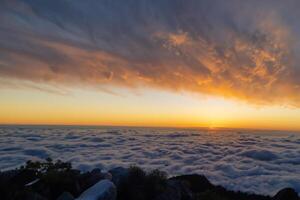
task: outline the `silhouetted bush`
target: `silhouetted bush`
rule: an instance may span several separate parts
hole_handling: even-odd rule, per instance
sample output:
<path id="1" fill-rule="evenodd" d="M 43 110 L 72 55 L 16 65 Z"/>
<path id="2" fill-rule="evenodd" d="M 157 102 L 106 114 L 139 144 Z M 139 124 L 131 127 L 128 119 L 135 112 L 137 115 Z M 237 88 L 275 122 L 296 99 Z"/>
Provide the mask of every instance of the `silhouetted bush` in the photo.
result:
<path id="1" fill-rule="evenodd" d="M 154 170 L 148 173 L 145 172 L 145 171 L 138 167 L 134 166 L 133 166 L 129 168 L 129 174 L 127 179 L 123 180 L 119 187 L 118 188 L 118 199 L 121 200 L 125 200 L 129 199 L 134 200 L 150 200 L 154 198 L 165 190 L 167 185 L 167 174 L 158 170 Z"/>
<path id="2" fill-rule="evenodd" d="M 28 160 L 30 161 L 27 161 L 25 166 L 21 166 L 20 169 L 34 170 L 35 171 L 40 175 L 44 174 L 50 171 L 59 171 L 63 172 L 68 171 L 72 169 L 72 167 L 71 163 L 67 162 L 62 162 L 61 160 L 57 160 L 55 163 L 51 158 L 47 158 L 45 162 L 35 161 L 35 162 Z"/>
<path id="3" fill-rule="evenodd" d="M 80 183 L 82 175 L 79 170 L 72 169 L 71 163 L 65 162 L 58 160 L 55 162 L 51 161 L 53 160 L 49 158 L 44 162 L 38 161 L 27 161 L 25 165 L 15 170 L 4 172 L 0 174 L 0 191 L 3 199 L 11 199 L 15 200 L 20 199 L 31 199 L 33 195 L 38 196 L 44 197 L 47 199 L 56 199 L 59 195 L 65 191 L 71 192 L 74 196 L 78 196 L 78 195 L 87 188 L 82 188 Z"/>

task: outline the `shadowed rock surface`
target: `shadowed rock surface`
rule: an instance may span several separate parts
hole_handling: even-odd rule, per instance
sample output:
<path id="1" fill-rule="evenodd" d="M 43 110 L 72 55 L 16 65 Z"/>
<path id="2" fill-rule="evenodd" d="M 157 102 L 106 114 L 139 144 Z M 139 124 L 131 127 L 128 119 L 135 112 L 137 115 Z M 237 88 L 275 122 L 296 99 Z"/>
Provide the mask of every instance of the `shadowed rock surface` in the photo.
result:
<path id="1" fill-rule="evenodd" d="M 298 194 L 296 193 L 294 189 L 290 188 L 286 188 L 281 190 L 273 197 L 273 200 L 283 200 L 287 199 L 288 200 L 299 200 Z"/>

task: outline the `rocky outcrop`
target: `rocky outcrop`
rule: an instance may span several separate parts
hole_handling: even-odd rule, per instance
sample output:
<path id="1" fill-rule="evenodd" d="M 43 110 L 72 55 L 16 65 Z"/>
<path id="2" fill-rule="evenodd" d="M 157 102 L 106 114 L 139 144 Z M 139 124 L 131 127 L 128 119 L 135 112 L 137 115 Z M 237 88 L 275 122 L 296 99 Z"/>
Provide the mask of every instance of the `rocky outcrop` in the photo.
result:
<path id="1" fill-rule="evenodd" d="M 184 189 L 188 191 L 189 189 L 191 192 L 192 198 L 188 198 L 185 196 L 182 200 L 190 199 L 201 200 L 271 200 L 271 197 L 267 196 L 251 194 L 239 192 L 232 191 L 228 190 L 221 186 L 216 186 L 210 183 L 206 177 L 202 175 L 194 174 L 190 174 L 192 175 L 187 175 L 177 176 L 170 179 L 168 180 L 173 180 L 180 181 L 185 187 L 178 188 L 181 192 L 183 188 Z"/>
<path id="2" fill-rule="evenodd" d="M 111 181 L 107 180 L 101 180 L 90 188 L 83 192 L 76 200 L 115 200 L 117 195 L 117 191 L 115 186 Z"/>
<path id="3" fill-rule="evenodd" d="M 300 197 L 299 199 L 298 195 L 294 189 L 290 188 L 285 188 L 281 190 L 271 199 L 274 200 L 300 200 Z"/>

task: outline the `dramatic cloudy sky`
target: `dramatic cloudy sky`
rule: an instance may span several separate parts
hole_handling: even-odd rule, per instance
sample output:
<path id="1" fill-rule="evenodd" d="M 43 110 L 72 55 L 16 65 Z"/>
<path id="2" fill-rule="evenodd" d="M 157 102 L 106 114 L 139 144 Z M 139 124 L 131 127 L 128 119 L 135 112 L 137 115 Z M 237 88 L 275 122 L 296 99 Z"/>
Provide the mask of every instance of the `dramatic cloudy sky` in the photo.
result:
<path id="1" fill-rule="evenodd" d="M 14 88 L 32 88 L 41 91 L 65 94 L 65 89 L 76 88 L 91 88 L 109 92 L 113 88 L 128 88 L 129 90 L 139 88 L 151 88 L 169 92 L 190 92 L 246 102 L 255 105 L 281 105 L 290 106 L 296 109 L 300 107 L 300 68 L 299 64 L 300 46 L 299 40 L 300 30 L 300 0 L 253 0 L 249 1 L 231 0 L 91 0 L 1 0 L 0 5 L 0 85 L 1 89 Z"/>

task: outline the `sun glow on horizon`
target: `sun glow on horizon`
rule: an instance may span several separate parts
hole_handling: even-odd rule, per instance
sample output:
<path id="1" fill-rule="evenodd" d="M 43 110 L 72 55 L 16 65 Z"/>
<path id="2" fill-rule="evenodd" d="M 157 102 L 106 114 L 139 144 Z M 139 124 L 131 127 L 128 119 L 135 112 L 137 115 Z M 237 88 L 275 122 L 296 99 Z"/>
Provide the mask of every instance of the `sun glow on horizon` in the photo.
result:
<path id="1" fill-rule="evenodd" d="M 208 127 L 213 129 L 218 127 L 231 128 L 277 129 L 284 130 L 300 130 L 299 119 L 300 121 L 300 110 L 281 106 L 259 106 L 232 100 L 217 97 L 196 95 L 188 93 L 175 93 L 151 89 L 147 89 L 140 93 L 129 92 L 125 89 L 118 89 L 118 95 L 111 94 L 92 90 L 73 90 L 71 95 L 60 95 L 28 89 L 26 90 L 13 90 L 7 89 L 2 91 L 0 103 L 0 124 L 37 124 L 70 125 L 97 125 L 130 126 L 165 127 Z"/>

